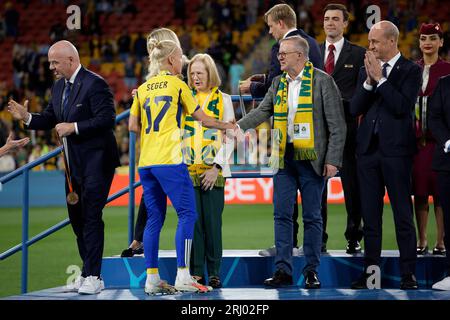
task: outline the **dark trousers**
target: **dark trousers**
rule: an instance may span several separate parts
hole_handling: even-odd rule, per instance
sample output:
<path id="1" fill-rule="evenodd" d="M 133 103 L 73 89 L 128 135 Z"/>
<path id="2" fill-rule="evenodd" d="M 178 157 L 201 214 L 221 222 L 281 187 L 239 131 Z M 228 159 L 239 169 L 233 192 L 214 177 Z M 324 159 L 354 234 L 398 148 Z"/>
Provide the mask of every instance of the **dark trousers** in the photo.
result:
<path id="1" fill-rule="evenodd" d="M 90 276 L 100 276 L 102 259 L 104 244 L 104 223 L 102 219 L 103 209 L 106 203 L 108 195 L 114 174 L 114 170 L 109 171 L 111 172 L 76 179 L 72 178 L 72 183 L 74 190 L 79 196 L 79 202 L 74 205 L 67 204 L 69 217 L 72 227 L 77 239 L 77 243 L 80 256 L 83 262 L 82 273 L 81 275 L 85 277 Z M 66 183 L 66 194 L 69 192 L 67 182 Z"/>
<path id="2" fill-rule="evenodd" d="M 316 174 L 309 161 L 297 161 L 293 160 L 293 145 L 287 143 L 285 159 L 285 167 L 279 170 L 273 178 L 274 228 L 276 252 L 275 261 L 276 269 L 281 269 L 291 275 L 293 270 L 292 259 L 292 250 L 293 244 L 292 239 L 294 202 L 299 189 L 302 197 L 302 215 L 304 227 L 303 246 L 306 263 L 302 273 L 310 271 L 316 271 L 320 263 L 320 255 L 322 231 L 322 221 L 320 213 L 320 204 L 324 183 L 323 177 Z"/>
<path id="3" fill-rule="evenodd" d="M 326 244 L 328 239 L 328 235 L 326 231 L 327 222 L 328 210 L 327 202 L 328 194 L 328 182 L 329 181 L 325 180 L 324 189 L 322 193 L 321 204 L 321 214 L 323 223 L 322 238 L 322 247 Z"/>
<path id="4" fill-rule="evenodd" d="M 356 139 L 357 123 L 355 119 L 350 118 L 346 120 L 347 126 L 347 133 L 343 156 L 343 162 L 342 167 L 340 170 L 340 177 L 344 193 L 347 216 L 347 223 L 345 232 L 344 234 L 347 241 L 361 241 L 363 234 L 361 223 L 361 199 L 357 172 L 356 153 Z M 327 220 L 327 205 L 328 189 L 326 183 L 324 190 L 322 200 L 322 209 L 321 211 L 323 223 L 323 233 L 322 240 L 325 245 L 327 243 L 328 235 L 326 232 Z"/>
<path id="5" fill-rule="evenodd" d="M 375 265 L 379 265 L 382 247 L 382 218 L 384 202 L 383 201 L 386 186 L 393 212 L 397 242 L 400 253 L 400 270 L 402 275 L 415 272 L 416 260 L 416 236 L 413 218 L 413 213 L 411 197 L 411 179 L 412 157 L 384 157 L 376 147 L 372 153 L 358 156 L 358 175 L 361 194 L 362 216 L 364 224 L 365 266 Z"/>
<path id="6" fill-rule="evenodd" d="M 447 275 L 450 276 L 450 172 L 438 172 L 438 186 L 440 194 L 441 204 L 443 209 L 444 223 L 444 243 L 446 250 L 446 261 Z"/>
<path id="7" fill-rule="evenodd" d="M 212 190 L 204 191 L 199 187 L 195 187 L 194 190 L 195 191 L 196 205 L 198 216 L 195 224 L 192 250 L 191 255 L 191 275 L 204 277 L 205 265 L 208 276 L 220 276 L 220 269 L 222 257 L 222 214 L 224 207 L 224 188 L 220 188 L 214 187 Z"/>
<path id="8" fill-rule="evenodd" d="M 144 198 L 142 195 L 141 200 L 139 207 L 134 233 L 134 240 L 138 241 L 142 243 L 143 241 L 143 235 L 147 220 L 147 212 L 144 200 Z"/>

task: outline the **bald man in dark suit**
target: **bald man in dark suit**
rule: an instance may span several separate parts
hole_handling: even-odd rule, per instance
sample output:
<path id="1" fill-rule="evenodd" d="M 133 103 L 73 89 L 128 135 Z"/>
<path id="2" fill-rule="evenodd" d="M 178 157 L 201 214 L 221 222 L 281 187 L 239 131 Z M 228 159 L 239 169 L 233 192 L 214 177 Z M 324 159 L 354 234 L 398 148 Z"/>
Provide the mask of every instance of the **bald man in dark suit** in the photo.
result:
<path id="1" fill-rule="evenodd" d="M 400 254 L 401 289 L 417 289 L 418 285 L 415 277 L 416 259 L 416 238 L 411 197 L 411 184 L 412 162 L 416 148 L 413 118 L 415 105 L 422 79 L 422 72 L 418 65 L 402 56 L 398 49 L 399 32 L 397 27 L 389 21 L 380 21 L 371 28 L 368 36 L 369 48 L 365 57 L 365 65 L 360 71 L 357 90 L 351 101 L 350 111 L 353 116 L 362 116 L 357 135 L 357 167 L 361 193 L 362 216 L 364 224 L 364 255 L 365 271 L 352 285 L 353 289 L 366 289 L 369 274 L 365 273 L 369 266 L 380 265 L 382 245 L 382 226 L 383 200 L 386 187 L 390 200 L 394 217 L 396 236 Z"/>
<path id="2" fill-rule="evenodd" d="M 74 45 L 68 41 L 62 40 L 52 45 L 49 50 L 48 55 L 50 67 L 57 79 L 52 88 L 52 94 L 49 104 L 41 114 L 29 113 L 25 107 L 12 100 L 7 106 L 15 119 L 24 121 L 28 129 L 35 130 L 48 130 L 55 128 L 59 137 L 66 142 L 64 148 L 68 161 L 67 175 L 71 178 L 66 180 L 66 193 L 73 195 L 72 190 L 78 195 L 78 202 L 74 203 L 68 200 L 68 211 L 71 224 L 77 239 L 79 253 L 83 263 L 82 272 L 70 289 L 82 294 L 99 294 L 105 287 L 100 275 L 104 242 L 104 223 L 102 219 L 102 211 L 106 203 L 116 167 L 120 165 L 118 149 L 113 131 L 115 124 L 115 113 L 113 95 L 107 83 L 102 77 L 84 68 L 80 63 L 78 52 Z"/>

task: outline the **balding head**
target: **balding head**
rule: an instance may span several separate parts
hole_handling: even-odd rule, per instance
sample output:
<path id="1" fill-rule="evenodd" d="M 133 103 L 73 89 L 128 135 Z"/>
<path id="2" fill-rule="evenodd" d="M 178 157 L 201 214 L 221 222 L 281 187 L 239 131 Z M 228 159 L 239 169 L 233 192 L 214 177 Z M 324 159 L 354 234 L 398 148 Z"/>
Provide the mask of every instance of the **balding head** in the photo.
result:
<path id="1" fill-rule="evenodd" d="M 369 44 L 369 50 L 374 52 L 376 58 L 384 62 L 386 62 L 393 58 L 398 52 L 398 44 L 399 30 L 393 23 L 389 21 L 383 20 L 373 25 L 369 32 L 368 38 Z"/>
<path id="2" fill-rule="evenodd" d="M 392 22 L 385 20 L 383 20 L 373 25 L 371 29 L 375 28 L 379 29 L 383 31 L 385 37 L 390 39 L 394 39 L 396 43 L 398 42 L 399 32 L 398 28 Z"/>
<path id="3" fill-rule="evenodd" d="M 57 42 L 51 46 L 48 52 L 48 59 L 50 64 L 50 68 L 54 73 L 57 79 L 62 78 L 66 78 L 68 81 L 80 64 L 80 60 L 78 52 L 75 46 L 67 40 L 62 40 Z"/>

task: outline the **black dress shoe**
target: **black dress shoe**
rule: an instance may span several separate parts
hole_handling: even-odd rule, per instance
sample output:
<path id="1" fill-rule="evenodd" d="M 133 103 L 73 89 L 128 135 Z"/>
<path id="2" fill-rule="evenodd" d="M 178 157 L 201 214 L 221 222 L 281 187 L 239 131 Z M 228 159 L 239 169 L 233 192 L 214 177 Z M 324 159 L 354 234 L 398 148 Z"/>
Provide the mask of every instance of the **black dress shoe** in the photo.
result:
<path id="1" fill-rule="evenodd" d="M 440 255 L 445 256 L 446 254 L 446 249 L 444 248 L 440 248 L 436 247 L 434 248 L 433 249 L 433 255 Z"/>
<path id="2" fill-rule="evenodd" d="M 417 246 L 416 250 L 416 254 L 419 255 L 424 255 L 428 254 L 428 246 L 423 247 Z"/>
<path id="3" fill-rule="evenodd" d="M 361 253 L 361 246 L 359 242 L 360 241 L 354 240 L 349 240 L 346 249 L 346 253 L 349 254 L 354 254 Z"/>
<path id="4" fill-rule="evenodd" d="M 133 250 L 132 248 L 128 248 L 122 251 L 124 252 L 121 253 L 121 257 L 132 257 L 133 255 Z"/>
<path id="5" fill-rule="evenodd" d="M 273 278 L 269 278 L 264 281 L 264 285 L 274 287 L 279 287 L 288 286 L 293 284 L 293 281 L 292 276 L 287 274 L 284 270 L 280 269 L 274 273 Z"/>
<path id="6" fill-rule="evenodd" d="M 136 249 L 128 248 L 122 251 L 124 252 L 121 253 L 121 257 L 133 257 L 135 255 L 139 254 L 143 254 L 144 252 L 143 246 L 140 247 Z"/>
<path id="7" fill-rule="evenodd" d="M 321 253 L 327 253 L 327 247 L 326 243 L 322 243 L 321 249 Z"/>
<path id="8" fill-rule="evenodd" d="M 402 277 L 400 285 L 400 289 L 405 290 L 411 290 L 418 289 L 418 284 L 416 278 L 414 274 L 410 273 L 411 274 L 403 275 Z"/>
<path id="9" fill-rule="evenodd" d="M 367 284 L 367 280 L 369 276 L 370 275 L 364 272 L 363 272 L 358 279 L 351 284 L 351 289 L 368 289 Z"/>
<path id="10" fill-rule="evenodd" d="M 209 276 L 209 281 L 208 285 L 215 289 L 223 287 L 222 286 L 222 285 L 219 277 L 215 276 L 211 276 L 210 278 Z"/>
<path id="11" fill-rule="evenodd" d="M 305 289 L 317 289 L 321 287 L 321 284 L 315 271 L 308 271 L 305 276 Z"/>

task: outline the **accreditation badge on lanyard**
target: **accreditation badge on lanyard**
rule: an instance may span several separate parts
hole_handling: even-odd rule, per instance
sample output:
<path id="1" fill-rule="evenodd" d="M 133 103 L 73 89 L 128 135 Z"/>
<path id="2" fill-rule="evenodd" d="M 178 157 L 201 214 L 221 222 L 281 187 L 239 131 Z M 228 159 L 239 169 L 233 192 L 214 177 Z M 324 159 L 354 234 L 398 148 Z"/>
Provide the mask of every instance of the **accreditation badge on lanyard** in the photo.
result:
<path id="1" fill-rule="evenodd" d="M 294 123 L 294 140 L 306 140 L 311 139 L 311 133 L 310 124 L 308 123 Z"/>

